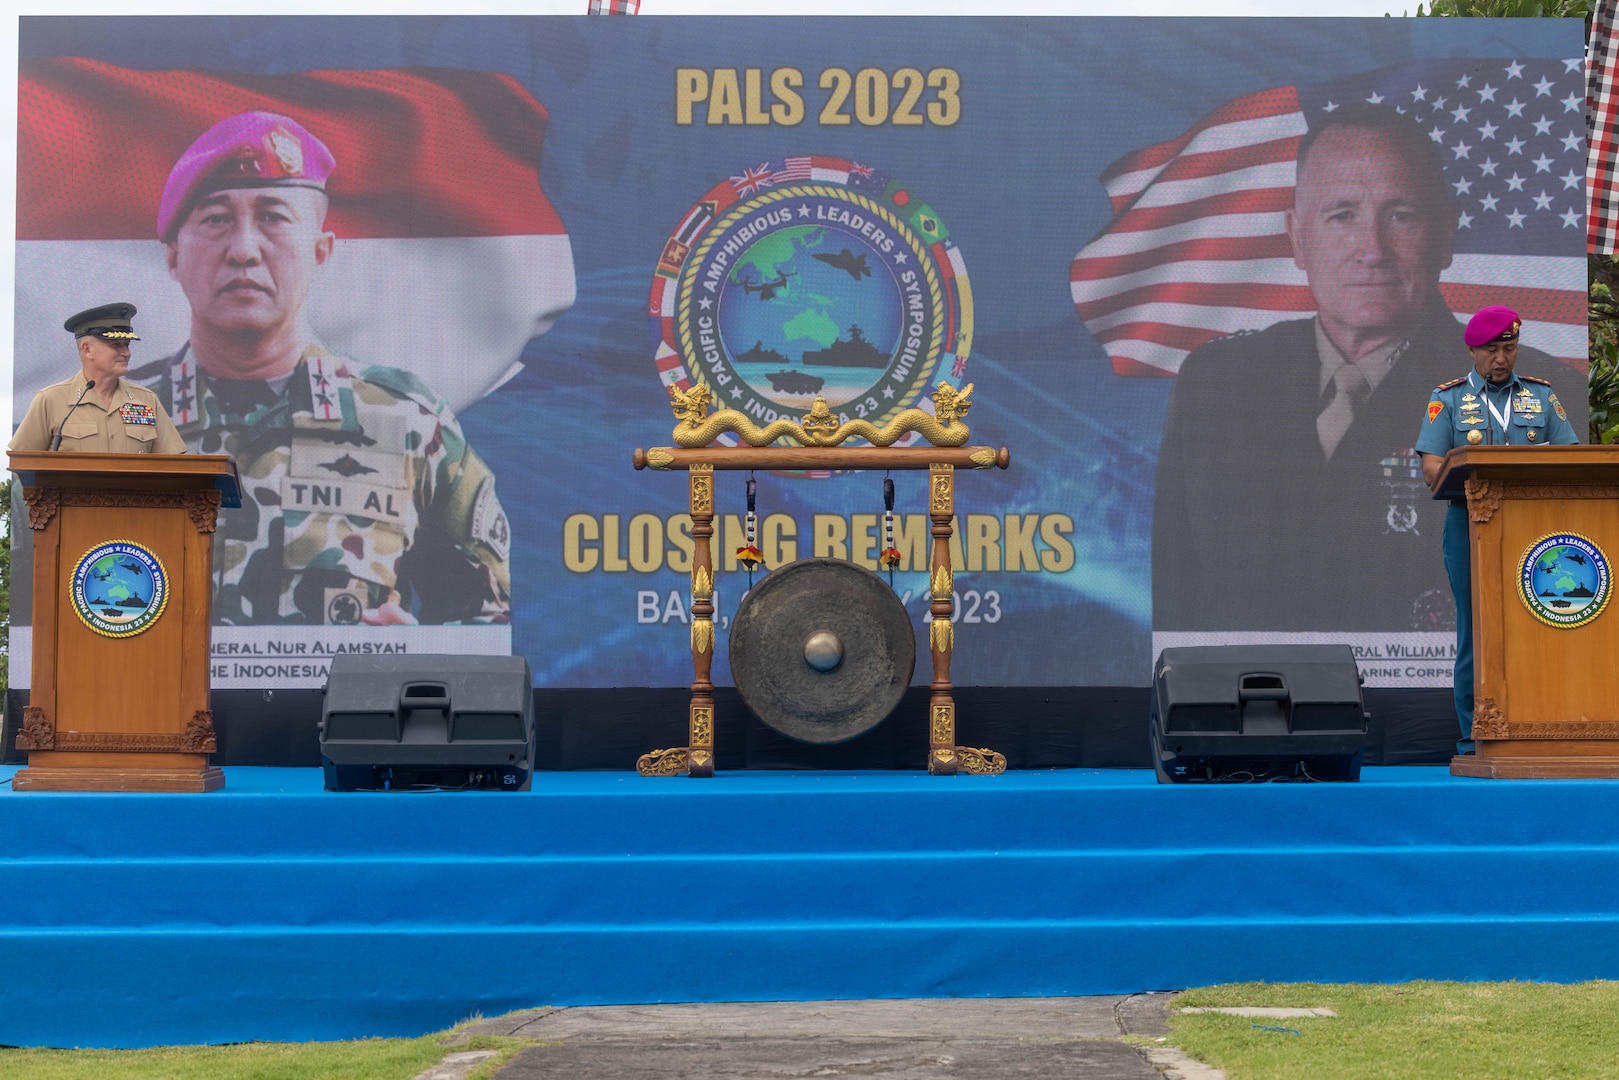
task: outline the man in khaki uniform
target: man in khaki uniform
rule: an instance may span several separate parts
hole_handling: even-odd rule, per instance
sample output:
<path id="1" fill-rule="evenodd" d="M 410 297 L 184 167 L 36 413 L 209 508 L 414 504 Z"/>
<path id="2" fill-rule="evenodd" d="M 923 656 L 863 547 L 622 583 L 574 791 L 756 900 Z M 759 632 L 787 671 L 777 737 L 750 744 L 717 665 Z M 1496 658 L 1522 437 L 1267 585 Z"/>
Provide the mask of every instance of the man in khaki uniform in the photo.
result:
<path id="1" fill-rule="evenodd" d="M 12 450 L 37 451 L 50 450 L 60 431 L 59 451 L 181 454 L 188 449 L 155 393 L 126 379 L 133 341 L 139 340 L 129 321 L 137 310 L 132 303 L 113 303 L 87 310 L 70 317 L 63 325 L 77 340 L 82 372 L 40 391 L 33 399 L 23 421 L 9 444 Z"/>

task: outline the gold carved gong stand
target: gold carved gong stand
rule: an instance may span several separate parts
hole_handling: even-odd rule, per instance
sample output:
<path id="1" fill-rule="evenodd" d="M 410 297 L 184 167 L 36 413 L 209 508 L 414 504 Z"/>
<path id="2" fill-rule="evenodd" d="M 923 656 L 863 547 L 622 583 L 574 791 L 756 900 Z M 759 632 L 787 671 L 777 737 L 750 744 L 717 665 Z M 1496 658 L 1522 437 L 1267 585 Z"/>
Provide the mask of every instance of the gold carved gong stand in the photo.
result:
<path id="1" fill-rule="evenodd" d="M 942 381 L 932 396 L 934 412 L 906 409 L 881 429 L 865 420 L 842 421 L 819 396 L 801 422 L 780 419 L 760 429 L 744 413 L 726 409 L 710 415 L 714 396 L 701 381 L 685 392 L 670 389 L 677 424 L 672 437 L 677 446 L 634 450 L 634 468 L 688 472 L 694 552 L 691 571 L 690 642 L 694 672 L 689 717 L 689 746 L 655 750 L 640 757 L 636 768 L 641 775 L 711 777 L 715 771 L 713 685 L 710 678 L 714 647 L 714 471 L 769 470 L 928 470 L 932 546 L 929 577 L 931 597 L 929 639 L 933 668 L 929 709 L 928 772 L 937 775 L 1003 772 L 1005 756 L 991 750 L 957 746 L 950 664 L 953 647 L 953 572 L 949 548 L 953 530 L 955 469 L 1008 468 L 1009 449 L 965 446 L 970 431 L 962 420 L 970 406 L 971 383 L 959 391 Z M 891 445 L 912 430 L 922 435 L 932 446 L 898 447 Z M 713 445 L 718 437 L 733 432 L 746 446 Z M 841 446 L 849 438 L 865 439 L 869 446 Z"/>

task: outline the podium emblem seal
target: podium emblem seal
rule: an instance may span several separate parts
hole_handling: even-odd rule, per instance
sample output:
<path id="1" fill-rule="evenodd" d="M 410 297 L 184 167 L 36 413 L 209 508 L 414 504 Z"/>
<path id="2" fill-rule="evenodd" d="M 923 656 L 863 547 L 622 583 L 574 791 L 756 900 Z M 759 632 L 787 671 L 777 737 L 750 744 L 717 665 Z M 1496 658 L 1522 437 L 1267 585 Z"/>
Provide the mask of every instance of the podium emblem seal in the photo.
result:
<path id="1" fill-rule="evenodd" d="M 1524 552 L 1518 567 L 1519 596 L 1531 614 L 1540 621 L 1553 627 L 1573 629 L 1589 623 L 1602 612 L 1611 594 L 1611 573 L 1609 561 L 1600 548 L 1587 537 L 1573 533 L 1555 533 L 1540 537 Z"/>
<path id="2" fill-rule="evenodd" d="M 126 540 L 113 540 L 96 545 L 78 560 L 71 577 L 70 590 L 72 604 L 81 621 L 95 633 L 114 638 L 132 637 L 146 631 L 162 614 L 169 596 L 169 584 L 166 572 L 156 555 L 141 544 Z"/>

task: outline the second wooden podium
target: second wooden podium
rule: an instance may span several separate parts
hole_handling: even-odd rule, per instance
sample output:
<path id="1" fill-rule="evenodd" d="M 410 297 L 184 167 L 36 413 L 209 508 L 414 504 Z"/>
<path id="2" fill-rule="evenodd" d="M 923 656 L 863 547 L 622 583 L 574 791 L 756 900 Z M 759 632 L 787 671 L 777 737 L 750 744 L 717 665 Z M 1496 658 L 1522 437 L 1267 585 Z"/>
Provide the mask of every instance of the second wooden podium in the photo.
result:
<path id="1" fill-rule="evenodd" d="M 1450 451 L 1439 480 L 1436 497 L 1465 499 L 1470 523 L 1475 669 L 1474 755 L 1454 758 L 1451 771 L 1458 775 L 1492 778 L 1619 778 L 1619 611 L 1612 610 L 1614 560 L 1619 560 L 1619 446 L 1475 447 Z"/>
<path id="2" fill-rule="evenodd" d="M 34 546 L 32 684 L 16 747 L 29 751 L 29 765 L 15 774 L 14 790 L 115 791 L 210 791 L 224 786 L 223 772 L 206 761 L 216 745 L 208 699 L 212 544 L 219 508 L 240 505 L 234 462 L 219 456 L 11 452 L 10 467 L 22 484 Z"/>

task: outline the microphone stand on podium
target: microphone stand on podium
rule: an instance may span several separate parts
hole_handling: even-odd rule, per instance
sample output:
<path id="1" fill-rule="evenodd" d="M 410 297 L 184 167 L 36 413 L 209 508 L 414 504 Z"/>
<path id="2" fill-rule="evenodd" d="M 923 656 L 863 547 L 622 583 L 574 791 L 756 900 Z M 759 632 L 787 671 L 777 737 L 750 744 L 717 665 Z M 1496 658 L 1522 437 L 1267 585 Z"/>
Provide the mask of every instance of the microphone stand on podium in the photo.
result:
<path id="1" fill-rule="evenodd" d="M 16 748 L 29 751 L 29 764 L 14 776 L 13 790 L 204 792 L 224 787 L 224 775 L 206 759 L 216 748 L 209 698 L 209 668 L 212 544 L 219 508 L 240 506 L 236 464 L 226 456 L 37 452 L 12 451 L 9 466 L 22 485 L 33 542 L 32 685 Z"/>
<path id="2" fill-rule="evenodd" d="M 87 380 L 85 387 L 83 388 L 73 404 L 64 416 L 62 422 L 58 427 L 52 439 L 49 450 L 54 452 L 59 450 L 66 424 L 73 412 L 82 402 L 85 396 L 96 384 L 96 380 Z"/>

